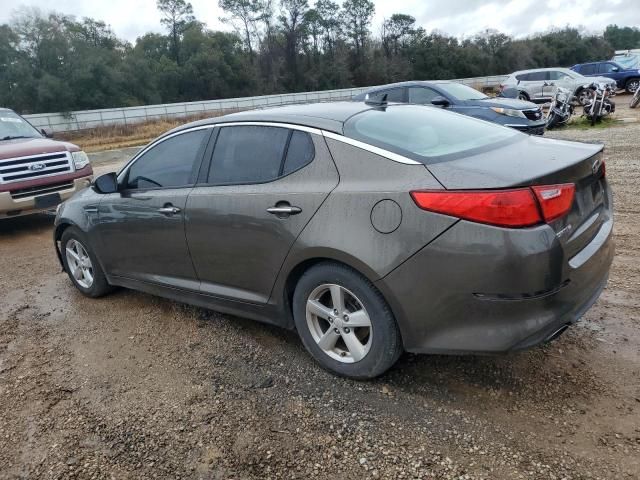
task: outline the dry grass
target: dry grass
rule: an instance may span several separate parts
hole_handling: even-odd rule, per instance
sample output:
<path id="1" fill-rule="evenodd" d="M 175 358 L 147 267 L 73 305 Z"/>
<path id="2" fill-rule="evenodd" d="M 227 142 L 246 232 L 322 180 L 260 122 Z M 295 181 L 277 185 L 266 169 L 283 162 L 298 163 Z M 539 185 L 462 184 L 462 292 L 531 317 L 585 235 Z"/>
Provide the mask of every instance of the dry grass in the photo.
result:
<path id="1" fill-rule="evenodd" d="M 59 139 L 71 142 L 79 146 L 87 152 L 93 152 L 124 148 L 144 145 L 168 130 L 192 121 L 219 116 L 214 112 L 173 119 L 161 119 L 129 125 L 118 125 L 106 126 L 61 134 L 55 136 Z M 224 113 L 234 113 L 228 111 Z"/>

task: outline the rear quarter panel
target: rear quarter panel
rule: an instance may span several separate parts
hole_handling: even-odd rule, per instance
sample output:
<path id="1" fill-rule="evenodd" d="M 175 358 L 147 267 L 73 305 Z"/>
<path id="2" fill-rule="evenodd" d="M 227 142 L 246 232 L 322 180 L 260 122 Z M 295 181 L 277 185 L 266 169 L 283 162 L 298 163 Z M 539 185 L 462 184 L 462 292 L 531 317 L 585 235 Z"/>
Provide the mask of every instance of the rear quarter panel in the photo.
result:
<path id="1" fill-rule="evenodd" d="M 285 261 L 275 292 L 282 292 L 288 274 L 299 264 L 310 259 L 329 259 L 348 264 L 373 281 L 383 277 L 455 223 L 454 218 L 422 211 L 413 203 L 409 191 L 421 189 L 442 189 L 440 185 L 423 165 L 404 165 L 341 142 L 326 139 L 339 172 L 340 182 L 302 232 Z M 388 233 L 381 233 L 372 226 L 372 211 L 375 205 L 384 200 L 395 202 L 401 210 L 401 219 L 398 227 Z"/>

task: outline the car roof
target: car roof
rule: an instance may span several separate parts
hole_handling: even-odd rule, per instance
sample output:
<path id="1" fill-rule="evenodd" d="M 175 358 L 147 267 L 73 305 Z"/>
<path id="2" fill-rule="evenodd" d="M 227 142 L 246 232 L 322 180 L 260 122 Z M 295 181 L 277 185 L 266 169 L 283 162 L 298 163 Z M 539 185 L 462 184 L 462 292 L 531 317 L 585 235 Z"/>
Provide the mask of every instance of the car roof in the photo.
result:
<path id="1" fill-rule="evenodd" d="M 523 70 L 517 71 L 512 73 L 511 75 L 516 75 L 520 74 L 537 72 L 544 71 L 571 71 L 570 68 L 562 67 L 550 67 L 548 68 L 542 68 Z M 574 72 L 572 71 L 572 73 L 576 73 Z"/>
<path id="2" fill-rule="evenodd" d="M 199 126 L 212 125 L 231 122 L 263 122 L 286 123 L 320 129 L 342 134 L 344 123 L 353 116 L 377 107 L 357 102 L 336 102 L 334 103 L 321 103 L 297 105 L 277 107 L 245 111 L 193 122 L 179 127 L 167 133 L 172 133 L 182 130 Z"/>
<path id="3" fill-rule="evenodd" d="M 412 81 L 407 81 L 388 84 L 380 86 L 372 87 L 364 93 L 367 93 L 381 91 L 397 88 L 416 86 L 435 86 L 447 84 L 453 84 L 458 82 L 443 80 L 427 81 L 416 80 Z"/>

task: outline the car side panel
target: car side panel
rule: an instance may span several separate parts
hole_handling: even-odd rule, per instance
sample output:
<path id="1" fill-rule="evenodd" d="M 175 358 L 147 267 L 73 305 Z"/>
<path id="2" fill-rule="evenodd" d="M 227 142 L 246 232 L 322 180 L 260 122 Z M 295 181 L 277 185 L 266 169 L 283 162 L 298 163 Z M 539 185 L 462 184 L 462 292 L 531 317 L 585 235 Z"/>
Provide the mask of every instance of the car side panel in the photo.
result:
<path id="1" fill-rule="evenodd" d="M 298 238 L 286 259 L 272 295 L 272 302 L 280 301 L 288 274 L 298 265 L 308 259 L 334 259 L 352 266 L 373 281 L 387 274 L 420 249 L 456 222 L 456 218 L 420 211 L 411 198 L 409 192 L 418 189 L 442 189 L 440 185 L 423 165 L 404 165 L 338 141 L 326 139 L 340 174 L 340 184 L 329 196 Z M 374 228 L 372 222 L 372 210 L 381 201 L 394 212 L 401 211 L 401 220 L 394 230 L 383 234 Z M 392 221 L 387 231 L 394 226 Z"/>

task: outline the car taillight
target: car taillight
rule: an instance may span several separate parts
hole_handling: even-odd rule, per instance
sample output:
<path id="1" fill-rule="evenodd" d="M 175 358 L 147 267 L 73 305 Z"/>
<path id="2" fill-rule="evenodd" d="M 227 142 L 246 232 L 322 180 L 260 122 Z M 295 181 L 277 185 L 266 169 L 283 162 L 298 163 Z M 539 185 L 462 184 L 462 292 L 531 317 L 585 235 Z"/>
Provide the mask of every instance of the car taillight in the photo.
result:
<path id="1" fill-rule="evenodd" d="M 562 185 L 540 186 L 533 186 L 532 188 L 538 200 L 544 219 L 548 223 L 565 215 L 570 209 L 573 202 L 575 191 L 575 184 L 560 184 Z"/>
<path id="2" fill-rule="evenodd" d="M 417 206 L 424 210 L 453 216 L 463 219 L 496 226 L 515 228 L 523 228 L 539 224 L 545 221 L 549 222 L 562 216 L 568 212 L 573 201 L 575 188 L 573 184 L 564 184 L 527 188 L 522 188 L 505 190 L 457 191 L 414 191 L 410 193 Z"/>

